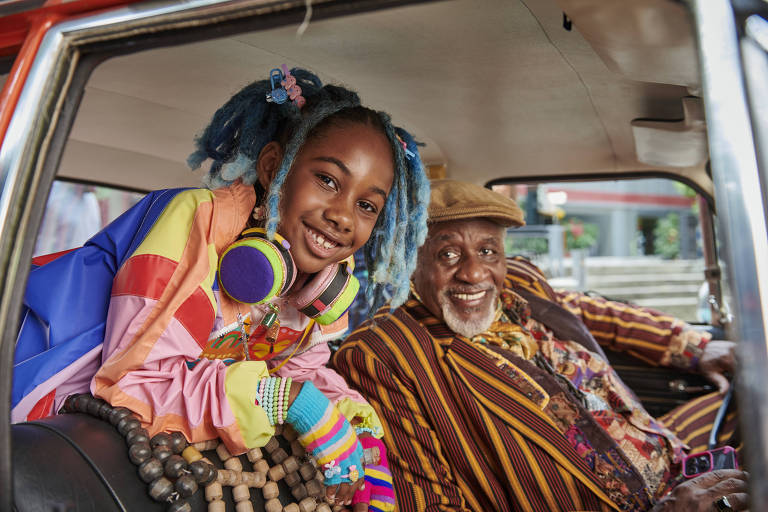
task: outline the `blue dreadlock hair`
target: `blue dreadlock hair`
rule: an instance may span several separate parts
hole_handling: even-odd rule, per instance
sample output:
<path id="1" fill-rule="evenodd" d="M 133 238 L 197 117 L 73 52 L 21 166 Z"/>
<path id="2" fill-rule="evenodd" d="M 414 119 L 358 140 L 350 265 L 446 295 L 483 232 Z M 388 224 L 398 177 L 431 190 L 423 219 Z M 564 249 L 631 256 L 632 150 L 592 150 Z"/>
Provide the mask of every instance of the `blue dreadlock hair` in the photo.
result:
<path id="1" fill-rule="evenodd" d="M 187 160 L 189 166 L 196 170 L 206 158 L 213 160 L 203 182 L 210 189 L 227 186 L 240 179 L 247 184 L 254 184 L 258 178 L 255 164 L 263 147 L 271 141 L 278 141 L 284 149 L 283 159 L 265 197 L 267 236 L 273 237 L 280 220 L 280 192 L 297 153 L 306 141 L 320 134 L 328 127 L 350 122 L 369 124 L 379 129 L 388 139 L 393 150 L 395 172 L 392 187 L 370 237 L 363 249 L 369 273 L 365 296 L 370 316 L 387 301 L 387 287 L 392 295 L 390 305 L 393 310 L 408 298 L 410 276 L 415 268 L 418 249 L 424 242 L 427 232 L 427 206 L 430 198 L 429 183 L 414 140 L 407 131 L 392 124 L 388 114 L 363 107 L 357 93 L 339 86 L 323 85 L 317 76 L 300 68 L 290 69 L 307 103 L 300 109 L 289 102 L 281 104 L 266 101 L 266 96 L 273 90 L 269 79 L 253 82 L 237 93 L 215 113 L 212 120 L 195 142 L 197 149 Z"/>

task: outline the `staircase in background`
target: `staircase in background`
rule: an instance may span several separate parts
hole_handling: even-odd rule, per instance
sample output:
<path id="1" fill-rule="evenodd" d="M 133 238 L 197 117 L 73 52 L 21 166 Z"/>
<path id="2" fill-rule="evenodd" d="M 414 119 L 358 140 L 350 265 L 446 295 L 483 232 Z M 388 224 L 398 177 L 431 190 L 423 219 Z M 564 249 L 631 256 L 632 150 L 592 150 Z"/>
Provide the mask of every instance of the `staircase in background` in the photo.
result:
<path id="1" fill-rule="evenodd" d="M 594 291 L 608 298 L 631 302 L 637 305 L 656 309 L 690 322 L 697 321 L 698 292 L 704 280 L 704 264 L 702 260 L 665 260 L 653 257 L 616 258 L 610 257 L 589 257 L 585 260 L 586 270 L 586 279 L 585 290 Z M 578 286 L 574 279 L 567 277 L 551 280 L 554 287 L 564 289 L 574 289 Z M 565 271 L 567 276 L 572 276 L 572 262 L 568 257 L 565 261 Z"/>

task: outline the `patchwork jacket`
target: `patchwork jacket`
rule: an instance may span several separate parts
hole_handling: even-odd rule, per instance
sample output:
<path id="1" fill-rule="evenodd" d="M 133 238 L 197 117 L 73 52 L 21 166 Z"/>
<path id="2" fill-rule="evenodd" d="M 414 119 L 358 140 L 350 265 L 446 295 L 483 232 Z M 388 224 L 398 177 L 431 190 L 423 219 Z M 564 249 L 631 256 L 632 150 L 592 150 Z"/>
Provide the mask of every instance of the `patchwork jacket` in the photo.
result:
<path id="1" fill-rule="evenodd" d="M 219 255 L 238 237 L 250 217 L 255 201 L 253 186 L 237 184 L 219 190 L 179 189 L 153 192 L 76 251 L 37 260 L 27 287 L 23 324 L 17 341 L 13 395 L 13 421 L 31 420 L 56 412 L 67 395 L 88 390 L 117 406 L 126 406 L 136 413 L 152 434 L 162 430 L 183 432 L 191 442 L 220 437 L 234 454 L 265 443 L 274 433 L 263 410 L 255 405 L 256 384 L 279 359 L 246 361 L 242 332 L 250 308 L 219 293 L 216 276 Z M 325 366 L 330 356 L 326 341 L 339 337 L 346 328 L 346 316 L 328 326 L 313 325 L 302 348 L 277 373 L 299 381 L 312 380 L 350 419 L 357 415 L 369 428 L 381 428 L 374 412 L 358 393 L 350 389 L 339 375 Z M 291 353 L 309 320 L 295 310 L 281 314 L 280 338 L 285 355 Z"/>

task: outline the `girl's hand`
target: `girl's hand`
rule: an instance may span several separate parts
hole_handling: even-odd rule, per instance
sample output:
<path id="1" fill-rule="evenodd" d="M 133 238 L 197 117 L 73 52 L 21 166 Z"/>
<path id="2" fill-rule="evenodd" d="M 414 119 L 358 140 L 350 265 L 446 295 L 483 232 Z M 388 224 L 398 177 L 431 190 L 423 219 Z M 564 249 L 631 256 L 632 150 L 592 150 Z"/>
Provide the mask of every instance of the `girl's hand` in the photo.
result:
<path id="1" fill-rule="evenodd" d="M 336 485 L 331 485 L 326 487 L 326 499 L 331 503 L 342 505 L 350 505 L 355 494 L 363 488 L 365 481 L 362 477 L 353 483 L 343 483 Z M 364 511 L 367 511 L 367 504 L 366 502 L 365 507 Z"/>
<path id="2" fill-rule="evenodd" d="M 351 497 L 363 482 L 362 465 L 363 449 L 351 425 L 336 408 L 311 382 L 307 381 L 300 386 L 300 391 L 294 390 L 299 386 L 291 386 L 289 393 L 289 406 L 286 419 L 300 435 L 299 440 L 306 450 L 316 458 L 325 479 L 326 487 L 326 496 L 342 503 L 351 501 Z"/>

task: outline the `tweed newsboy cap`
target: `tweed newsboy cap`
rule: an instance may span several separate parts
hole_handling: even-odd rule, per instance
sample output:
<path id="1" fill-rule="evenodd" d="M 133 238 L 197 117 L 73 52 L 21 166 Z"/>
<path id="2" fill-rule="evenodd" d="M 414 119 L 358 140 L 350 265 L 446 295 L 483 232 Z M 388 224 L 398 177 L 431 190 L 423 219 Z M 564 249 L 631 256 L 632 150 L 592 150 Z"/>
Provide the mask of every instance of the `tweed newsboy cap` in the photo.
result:
<path id="1" fill-rule="evenodd" d="M 428 223 L 434 223 L 455 220 L 475 218 L 486 218 L 504 227 L 525 225 L 523 212 L 513 200 L 486 188 L 470 183 L 447 179 L 440 179 L 431 181 L 431 198 L 428 210 Z"/>

